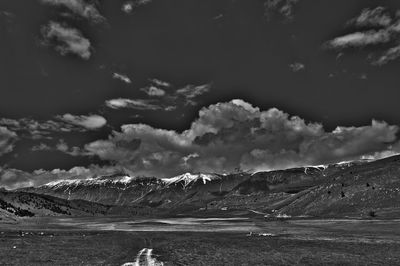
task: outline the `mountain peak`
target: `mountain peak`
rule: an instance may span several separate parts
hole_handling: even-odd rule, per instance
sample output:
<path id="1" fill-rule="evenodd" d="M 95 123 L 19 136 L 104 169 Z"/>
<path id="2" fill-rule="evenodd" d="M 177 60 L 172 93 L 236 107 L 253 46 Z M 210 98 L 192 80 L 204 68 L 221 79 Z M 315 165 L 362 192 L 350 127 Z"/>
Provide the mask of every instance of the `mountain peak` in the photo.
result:
<path id="1" fill-rule="evenodd" d="M 131 182 L 136 178 L 126 175 L 122 175 L 124 176 L 116 176 L 108 177 L 102 176 L 93 178 L 79 179 L 63 179 L 55 181 L 50 182 L 43 185 L 41 186 L 52 187 L 66 186 L 77 185 L 100 185 L 108 183 L 119 184 L 125 184 L 125 185 Z"/>
<path id="2" fill-rule="evenodd" d="M 186 187 L 190 184 L 198 180 L 202 180 L 203 184 L 207 184 L 206 183 L 215 179 L 219 178 L 219 176 L 215 174 L 207 174 L 201 173 L 193 174 L 188 172 L 171 178 L 165 178 L 161 180 L 168 186 L 174 184 L 180 183 L 182 182 L 184 187 Z"/>

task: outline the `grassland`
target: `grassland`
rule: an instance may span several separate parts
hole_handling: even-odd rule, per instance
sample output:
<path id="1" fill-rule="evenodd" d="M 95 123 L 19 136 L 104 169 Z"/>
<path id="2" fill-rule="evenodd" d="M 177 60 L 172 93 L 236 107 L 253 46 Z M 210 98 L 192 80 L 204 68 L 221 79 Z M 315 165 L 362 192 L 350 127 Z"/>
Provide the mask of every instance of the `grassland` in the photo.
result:
<path id="1" fill-rule="evenodd" d="M 0 229 L 0 265 L 121 265 L 127 262 L 133 262 L 138 251 L 144 248 L 152 248 L 157 259 L 167 265 L 349 265 L 400 265 L 400 234 L 399 221 L 370 221 L 359 223 L 355 221 L 327 221 L 319 220 L 313 221 L 301 220 L 299 221 L 282 221 L 268 222 L 262 225 L 260 231 L 251 235 L 247 232 L 233 232 L 229 233 L 215 232 L 144 232 L 122 231 L 92 231 L 73 228 L 66 228 L 42 230 L 38 227 L 34 228 L 5 226 Z M 265 235 L 258 235 L 263 232 L 274 232 L 275 236 Z"/>

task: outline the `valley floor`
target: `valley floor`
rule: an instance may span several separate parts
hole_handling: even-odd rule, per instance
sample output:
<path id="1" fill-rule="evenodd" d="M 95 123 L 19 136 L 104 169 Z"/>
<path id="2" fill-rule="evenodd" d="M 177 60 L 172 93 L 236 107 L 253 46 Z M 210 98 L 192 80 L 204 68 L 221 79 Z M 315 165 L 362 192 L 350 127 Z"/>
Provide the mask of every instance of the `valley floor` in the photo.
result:
<path id="1" fill-rule="evenodd" d="M 229 232 L 159 231 L 97 230 L 84 229 L 80 227 L 82 220 L 78 220 L 75 226 L 48 226 L 41 228 L 40 224 L 34 225 L 0 225 L 0 265 L 122 265 L 128 262 L 135 262 L 138 254 L 144 254 L 140 261 L 144 261 L 146 252 L 152 256 L 148 259 L 164 263 L 164 265 L 400 265 L 400 220 L 297 220 L 273 221 L 251 220 L 257 229 L 251 233 L 242 229 Z M 160 226 L 150 221 L 145 221 L 155 227 Z"/>

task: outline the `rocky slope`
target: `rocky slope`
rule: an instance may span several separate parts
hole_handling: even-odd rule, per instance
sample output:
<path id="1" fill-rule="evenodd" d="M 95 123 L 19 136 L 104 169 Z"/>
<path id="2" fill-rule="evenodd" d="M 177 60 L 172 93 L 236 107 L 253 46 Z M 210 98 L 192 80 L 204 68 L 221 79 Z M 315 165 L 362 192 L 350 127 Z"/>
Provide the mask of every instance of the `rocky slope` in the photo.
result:
<path id="1" fill-rule="evenodd" d="M 24 192 L 14 192 L 2 190 L 0 192 L 0 216 L 4 218 L 13 219 L 17 217 L 48 216 L 70 215 L 73 216 L 81 216 L 104 215 L 109 211 L 110 207 L 105 205 L 81 200 L 76 200 L 70 201 L 50 196 Z"/>
<path id="2" fill-rule="evenodd" d="M 106 176 L 83 180 L 62 180 L 54 182 L 35 188 L 27 188 L 21 189 L 18 191 L 31 192 L 58 197 L 70 200 L 75 199 L 79 199 L 104 204 L 120 206 L 142 206 L 171 208 L 186 205 L 196 208 L 199 206 L 205 206 L 206 202 L 220 197 L 228 193 L 241 182 L 250 176 L 244 174 L 228 175 L 206 174 L 195 174 L 185 173 L 185 174 L 166 179 L 146 178 L 135 178 L 122 175 Z"/>
<path id="3" fill-rule="evenodd" d="M 25 188 L 20 191 L 33 192 L 40 194 L 50 195 L 70 200 L 78 199 L 110 205 L 134 205 L 138 203 L 140 199 L 153 190 L 157 189 L 161 186 L 162 182 L 161 180 L 154 178 L 134 178 L 124 175 L 117 175 L 100 177 L 82 180 L 78 179 L 55 181 L 36 188 Z"/>
<path id="4" fill-rule="evenodd" d="M 313 187 L 288 204 L 281 207 L 277 212 L 282 214 L 295 215 L 304 215 L 328 217 L 344 216 L 367 217 L 400 217 L 400 156 L 395 156 L 366 164 L 353 166 L 336 173 L 327 177 L 326 181 Z"/>

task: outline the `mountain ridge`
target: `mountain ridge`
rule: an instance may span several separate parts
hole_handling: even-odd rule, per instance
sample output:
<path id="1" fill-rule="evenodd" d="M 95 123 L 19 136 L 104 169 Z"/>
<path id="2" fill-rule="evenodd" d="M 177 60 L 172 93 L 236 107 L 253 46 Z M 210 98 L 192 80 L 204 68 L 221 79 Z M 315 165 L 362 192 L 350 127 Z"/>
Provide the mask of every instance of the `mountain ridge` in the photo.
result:
<path id="1" fill-rule="evenodd" d="M 270 216 L 341 216 L 349 214 L 365 215 L 370 212 L 382 212 L 382 208 L 389 208 L 393 205 L 387 200 L 388 196 L 378 195 L 377 201 L 382 202 L 381 206 L 371 201 L 376 192 L 367 191 L 358 183 L 362 178 L 365 186 L 380 188 L 385 187 L 385 193 L 398 193 L 394 191 L 390 192 L 389 187 L 384 185 L 387 180 L 393 180 L 392 185 L 399 186 L 393 173 L 400 171 L 399 155 L 376 161 L 365 160 L 339 163 L 320 166 L 310 166 L 264 172 L 227 174 L 223 175 L 200 173 L 193 174 L 187 173 L 170 178 L 159 179 L 152 177 L 133 177 L 123 174 L 110 177 L 100 177 L 83 180 L 57 181 L 35 188 L 25 188 L 17 191 L 33 192 L 63 198 L 69 200 L 79 199 L 114 206 L 140 206 L 147 209 L 151 209 L 155 213 L 171 213 L 217 211 L 251 210 Z M 363 203 L 365 197 L 369 198 L 370 208 Z M 386 178 L 372 177 L 371 173 L 378 173 Z M 356 172 L 359 177 L 355 178 Z"/>

